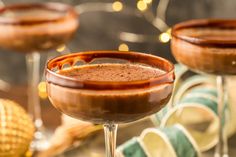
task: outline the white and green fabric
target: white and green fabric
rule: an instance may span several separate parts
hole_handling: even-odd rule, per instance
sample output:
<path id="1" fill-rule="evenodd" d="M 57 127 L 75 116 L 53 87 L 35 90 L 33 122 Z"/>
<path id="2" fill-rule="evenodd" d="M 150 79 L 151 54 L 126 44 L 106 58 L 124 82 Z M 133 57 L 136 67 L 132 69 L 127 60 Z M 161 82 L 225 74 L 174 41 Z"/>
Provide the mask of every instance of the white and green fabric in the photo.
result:
<path id="1" fill-rule="evenodd" d="M 175 88 L 174 94 L 172 98 L 172 107 L 166 107 L 152 117 L 152 121 L 158 126 L 164 127 L 171 126 L 178 123 L 184 126 L 190 133 L 196 141 L 199 146 L 201 151 L 205 151 L 211 148 L 216 145 L 217 141 L 217 137 L 219 124 L 219 120 L 217 116 L 217 93 L 215 87 L 215 77 L 202 75 L 191 75 L 186 78 L 186 71 L 177 77 L 179 77 L 177 84 L 178 84 L 178 88 Z M 225 109 L 225 113 L 230 124 L 236 124 L 231 122 L 233 120 L 229 116 L 232 114 L 231 107 Z M 235 125 L 227 125 L 228 135 L 232 135 L 235 131 Z"/>
<path id="2" fill-rule="evenodd" d="M 133 138 L 117 148 L 117 156 L 120 157 L 200 157 L 201 155 L 198 147 L 194 140 L 188 132 L 180 125 L 174 125 L 174 126 L 163 128 L 149 128 L 144 130 L 140 136 L 141 137 L 137 137 Z"/>
<path id="3" fill-rule="evenodd" d="M 217 116 L 217 101 L 216 90 L 213 88 L 204 88 L 200 87 L 194 89 L 184 96 L 173 108 L 166 113 L 162 120 L 161 127 L 171 126 L 178 123 L 182 125 L 187 129 L 198 145 L 201 151 L 207 150 L 213 147 L 217 142 L 217 137 L 219 124 L 219 120 Z"/>
<path id="4" fill-rule="evenodd" d="M 174 125 L 174 126 L 163 128 L 151 128 L 144 130 L 140 137 L 141 142 L 142 141 L 144 148 L 150 156 L 151 157 L 200 157 L 200 153 L 198 147 L 192 138 L 186 130 L 180 125 Z"/>
<path id="5" fill-rule="evenodd" d="M 121 157 L 150 157 L 147 154 L 147 153 L 144 149 L 143 145 L 139 139 L 138 137 L 135 137 L 126 142 L 122 145 L 117 148 L 116 156 Z"/>

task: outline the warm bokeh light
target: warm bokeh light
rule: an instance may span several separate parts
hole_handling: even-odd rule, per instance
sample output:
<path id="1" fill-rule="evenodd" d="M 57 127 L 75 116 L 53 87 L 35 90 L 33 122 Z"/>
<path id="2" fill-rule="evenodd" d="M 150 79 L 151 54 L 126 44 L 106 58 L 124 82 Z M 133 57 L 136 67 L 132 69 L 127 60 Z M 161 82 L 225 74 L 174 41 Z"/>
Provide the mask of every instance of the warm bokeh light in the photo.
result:
<path id="1" fill-rule="evenodd" d="M 127 44 L 123 43 L 121 45 L 120 43 L 118 50 L 121 51 L 129 51 L 129 48 Z"/>
<path id="2" fill-rule="evenodd" d="M 113 10 L 119 12 L 117 11 L 121 11 L 123 8 L 123 4 L 119 1 L 115 1 L 112 5 Z"/>
<path id="3" fill-rule="evenodd" d="M 145 11 L 146 10 L 148 6 L 147 7 L 147 2 L 146 4 L 143 0 L 139 0 L 137 3 L 137 8 L 141 11 Z"/>
<path id="4" fill-rule="evenodd" d="M 46 82 L 40 82 L 38 85 L 38 93 L 40 98 L 45 99 L 47 98 L 46 86 Z"/>
<path id="5" fill-rule="evenodd" d="M 171 37 L 171 28 L 170 28 L 165 32 L 168 33 Z"/>
<path id="6" fill-rule="evenodd" d="M 25 154 L 24 156 L 27 157 L 32 157 L 33 156 L 33 152 L 30 150 L 28 150 Z"/>
<path id="7" fill-rule="evenodd" d="M 66 49 L 66 45 L 62 45 L 60 46 L 56 49 L 58 52 L 62 52 Z"/>
<path id="8" fill-rule="evenodd" d="M 159 38 L 160 42 L 165 43 L 169 42 L 171 38 L 170 34 L 166 32 L 162 33 L 159 35 Z"/>
<path id="9" fill-rule="evenodd" d="M 152 0 L 143 0 L 144 2 L 148 4 L 152 3 Z"/>

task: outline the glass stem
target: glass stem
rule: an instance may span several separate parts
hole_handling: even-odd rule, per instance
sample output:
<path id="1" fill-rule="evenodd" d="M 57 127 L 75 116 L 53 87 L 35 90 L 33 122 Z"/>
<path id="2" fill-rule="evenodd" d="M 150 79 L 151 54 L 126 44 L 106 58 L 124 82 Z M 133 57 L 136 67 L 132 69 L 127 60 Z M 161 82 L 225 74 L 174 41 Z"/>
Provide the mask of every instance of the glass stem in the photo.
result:
<path id="1" fill-rule="evenodd" d="M 219 128 L 218 137 L 218 143 L 216 147 L 215 153 L 215 157 L 228 157 L 228 147 L 227 136 L 226 129 L 225 127 L 227 122 L 226 117 L 224 111 L 225 113 L 225 93 L 226 95 L 225 88 L 225 77 L 223 76 L 217 76 L 217 81 L 216 79 L 217 84 L 218 102 L 218 115 L 220 124 Z"/>
<path id="2" fill-rule="evenodd" d="M 105 141 L 106 153 L 106 157 L 115 157 L 116 144 L 117 132 L 118 124 L 108 123 L 106 124 L 104 124 Z"/>
<path id="3" fill-rule="evenodd" d="M 26 54 L 26 60 L 28 79 L 28 111 L 30 115 L 34 122 L 36 129 L 38 130 L 42 127 L 43 123 L 41 118 L 41 114 L 40 101 L 38 94 L 38 89 L 37 87 L 39 82 L 40 64 L 40 54 L 37 52 L 32 52 L 34 53 L 30 53 Z"/>

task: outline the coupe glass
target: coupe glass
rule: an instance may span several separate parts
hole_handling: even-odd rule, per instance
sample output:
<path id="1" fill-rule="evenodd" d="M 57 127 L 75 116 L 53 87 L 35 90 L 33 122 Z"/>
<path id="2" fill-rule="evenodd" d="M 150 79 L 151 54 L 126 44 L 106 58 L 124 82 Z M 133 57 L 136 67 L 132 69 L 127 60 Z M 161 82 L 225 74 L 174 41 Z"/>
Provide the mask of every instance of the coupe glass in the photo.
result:
<path id="1" fill-rule="evenodd" d="M 32 3 L 26 4 L 22 3 L 20 4 L 16 4 L 4 7 L 0 9 L 0 47 L 6 49 L 16 51 L 26 55 L 26 59 L 28 76 L 28 109 L 31 116 L 34 121 L 36 129 L 34 142 L 32 144 L 33 149 L 38 150 L 44 149 L 48 144 L 47 140 L 43 131 L 43 123 L 41 118 L 40 103 L 37 87 L 39 81 L 40 59 L 40 53 L 44 52 L 48 50 L 56 48 L 61 45 L 68 41 L 76 30 L 78 26 L 78 18 L 76 13 L 73 8 L 67 5 L 59 3 Z"/>
<path id="2" fill-rule="evenodd" d="M 116 138 L 117 128 L 119 123 L 128 123 L 145 117 L 157 112 L 168 102 L 171 97 L 174 79 L 174 65 L 167 60 L 156 56 L 141 53 L 133 52 L 109 51 L 92 51 L 90 52 L 84 52 L 65 55 L 48 61 L 46 73 L 47 91 L 49 98 L 55 108 L 64 113 L 75 118 L 97 124 L 104 124 L 106 155 L 108 157 L 115 157 Z M 165 73 L 159 76 L 149 79 L 133 81 L 121 81 L 115 82 L 111 81 L 91 80 L 82 81 L 78 79 L 61 75 L 60 71 L 67 69 L 89 65 L 103 66 L 101 65 L 108 64 L 135 65 L 139 65 L 156 69 L 161 69 Z M 104 78 L 108 75 L 104 74 Z"/>
<path id="3" fill-rule="evenodd" d="M 217 87 L 218 95 L 218 114 L 220 123 L 219 132 L 218 143 L 216 147 L 215 153 L 215 157 L 228 157 L 227 134 L 225 128 L 227 118 L 224 114 L 225 109 L 225 105 L 224 101 L 226 96 L 225 85 L 225 76 L 230 75 L 236 75 L 236 20 L 222 19 L 199 19 L 185 22 L 175 25 L 172 30 L 172 36 L 173 36 L 171 44 L 172 52 L 177 61 L 185 65 L 192 70 L 200 73 L 211 74 L 216 76 Z"/>

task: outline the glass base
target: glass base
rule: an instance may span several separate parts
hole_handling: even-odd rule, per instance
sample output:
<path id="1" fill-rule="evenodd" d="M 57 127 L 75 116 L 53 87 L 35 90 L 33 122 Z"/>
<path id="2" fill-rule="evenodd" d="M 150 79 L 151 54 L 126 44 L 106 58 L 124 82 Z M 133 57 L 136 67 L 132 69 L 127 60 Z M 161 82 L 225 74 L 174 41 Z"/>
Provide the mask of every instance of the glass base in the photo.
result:
<path id="1" fill-rule="evenodd" d="M 49 138 L 50 140 L 48 132 L 44 129 L 39 129 L 41 130 L 36 131 L 34 135 L 34 139 L 31 144 L 30 147 L 32 151 L 37 151 L 35 152 L 46 150 L 48 148 L 49 148 L 50 145 Z"/>
<path id="2" fill-rule="evenodd" d="M 227 154 L 222 155 L 218 154 L 215 154 L 214 157 L 229 157 L 229 155 Z"/>

